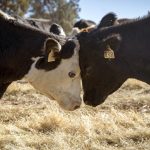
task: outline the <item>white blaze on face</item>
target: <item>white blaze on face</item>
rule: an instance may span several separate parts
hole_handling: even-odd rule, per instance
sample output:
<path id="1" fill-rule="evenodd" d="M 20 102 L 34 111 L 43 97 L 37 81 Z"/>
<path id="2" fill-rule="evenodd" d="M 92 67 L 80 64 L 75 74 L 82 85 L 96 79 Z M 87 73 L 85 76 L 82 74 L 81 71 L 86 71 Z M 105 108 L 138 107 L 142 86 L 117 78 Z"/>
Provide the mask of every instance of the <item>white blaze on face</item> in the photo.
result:
<path id="1" fill-rule="evenodd" d="M 65 38 L 66 35 L 62 27 L 60 27 L 60 35 L 64 36 Z"/>
<path id="2" fill-rule="evenodd" d="M 53 97 L 59 104 L 61 107 L 67 110 L 73 110 L 80 106 L 81 104 L 81 99 L 80 94 L 81 90 L 80 79 L 79 57 L 79 47 L 77 47 L 75 48 L 73 56 L 68 59 L 62 59 L 60 64 L 54 69 L 49 71 L 46 71 L 42 69 L 37 69 L 35 66 L 36 62 L 40 59 L 39 58 L 35 58 L 38 59 L 33 63 L 31 68 L 26 77 L 31 84 L 42 93 L 51 98 Z M 70 73 L 68 72 L 72 72 L 76 74 L 74 78 L 70 78 L 68 74 Z"/>

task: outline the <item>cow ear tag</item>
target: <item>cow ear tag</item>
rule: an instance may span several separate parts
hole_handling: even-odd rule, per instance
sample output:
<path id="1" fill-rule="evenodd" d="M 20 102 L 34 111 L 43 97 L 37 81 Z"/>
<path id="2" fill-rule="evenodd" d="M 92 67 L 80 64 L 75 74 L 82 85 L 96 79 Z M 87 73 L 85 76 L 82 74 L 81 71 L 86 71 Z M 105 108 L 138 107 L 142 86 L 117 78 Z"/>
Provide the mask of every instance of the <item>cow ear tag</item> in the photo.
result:
<path id="1" fill-rule="evenodd" d="M 51 51 L 48 55 L 48 62 L 56 61 L 55 60 L 54 55 L 54 51 Z"/>
<path id="2" fill-rule="evenodd" d="M 107 59 L 115 59 L 115 55 L 113 50 L 111 49 L 109 45 L 107 45 L 106 50 L 104 52 L 104 58 Z"/>

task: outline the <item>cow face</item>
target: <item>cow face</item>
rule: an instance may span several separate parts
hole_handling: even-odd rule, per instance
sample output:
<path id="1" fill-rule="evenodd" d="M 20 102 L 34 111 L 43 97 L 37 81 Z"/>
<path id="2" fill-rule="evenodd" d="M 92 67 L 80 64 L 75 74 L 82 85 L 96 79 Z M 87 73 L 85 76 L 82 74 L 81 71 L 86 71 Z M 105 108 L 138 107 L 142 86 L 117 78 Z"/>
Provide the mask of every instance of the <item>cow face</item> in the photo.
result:
<path id="1" fill-rule="evenodd" d="M 78 42 L 74 40 L 70 40 L 61 48 L 60 44 L 55 40 L 51 39 L 47 39 L 45 42 L 44 51 L 44 56 L 39 58 L 32 58 L 34 59 L 34 63 L 33 63 L 31 68 L 26 77 L 33 86 L 48 97 L 57 101 L 61 107 L 67 110 L 74 110 L 79 107 L 80 107 L 81 103 L 80 93 L 81 89 L 80 84 L 80 74 L 78 50 L 79 50 L 79 46 Z"/>
<path id="2" fill-rule="evenodd" d="M 84 93 L 83 98 L 84 102 L 89 105 L 96 106 L 102 103 L 106 99 L 108 95 L 112 93 L 119 88 L 126 79 L 126 76 L 123 71 L 124 70 L 123 65 L 121 67 L 120 62 L 118 54 L 120 46 L 121 40 L 121 36 L 118 34 L 110 34 L 107 32 L 107 28 L 100 29 L 100 27 L 104 27 L 102 22 L 101 22 L 97 29 L 94 30 L 88 33 L 82 33 L 77 36 L 80 43 L 80 50 L 79 52 L 80 56 L 80 60 L 79 58 L 81 72 L 82 84 Z M 110 26 L 108 25 L 105 19 L 106 26 Z"/>
<path id="3" fill-rule="evenodd" d="M 79 59 L 81 71 L 82 84 L 84 93 L 83 98 L 84 102 L 89 105 L 96 106 L 102 103 L 107 97 L 110 94 L 120 87 L 122 83 L 125 80 L 124 77 L 120 71 L 120 68 L 115 67 L 115 64 L 119 63 L 118 62 L 117 55 L 117 51 L 119 47 L 120 39 L 119 35 L 114 35 L 100 41 L 99 43 L 93 40 L 97 38 L 91 35 L 91 39 L 87 42 L 87 40 L 83 41 L 84 39 L 85 38 L 81 39 L 79 37 L 80 45 L 80 61 Z M 93 45 L 92 45 L 88 43 L 93 43 Z M 85 39 L 87 39 L 86 36 Z"/>

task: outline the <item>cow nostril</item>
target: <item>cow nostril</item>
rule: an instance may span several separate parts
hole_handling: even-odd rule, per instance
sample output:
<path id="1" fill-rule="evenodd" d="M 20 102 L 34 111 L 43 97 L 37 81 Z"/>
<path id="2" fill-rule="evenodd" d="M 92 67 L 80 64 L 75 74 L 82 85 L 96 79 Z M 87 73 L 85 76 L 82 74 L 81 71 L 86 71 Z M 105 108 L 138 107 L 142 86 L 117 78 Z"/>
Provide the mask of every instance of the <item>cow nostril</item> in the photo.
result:
<path id="1" fill-rule="evenodd" d="M 79 104 L 78 106 L 77 104 L 75 107 L 74 105 L 74 110 L 80 108 Z"/>

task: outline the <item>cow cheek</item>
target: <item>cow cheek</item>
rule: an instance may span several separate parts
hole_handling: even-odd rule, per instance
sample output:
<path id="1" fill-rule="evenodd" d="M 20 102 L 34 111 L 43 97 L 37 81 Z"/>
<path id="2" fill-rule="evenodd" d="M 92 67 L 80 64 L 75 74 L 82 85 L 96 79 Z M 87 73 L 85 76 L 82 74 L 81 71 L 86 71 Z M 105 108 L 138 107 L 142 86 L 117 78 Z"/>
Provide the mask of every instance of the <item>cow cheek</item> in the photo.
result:
<path id="1" fill-rule="evenodd" d="M 63 83 L 58 86 L 60 88 L 54 89 L 56 90 L 52 93 L 56 95 L 54 96 L 57 100 L 57 101 L 62 108 L 68 110 L 73 110 L 79 107 L 80 106 L 82 101 L 81 98 L 80 94 L 81 92 L 80 77 L 77 78 L 73 80 L 70 79 Z"/>

